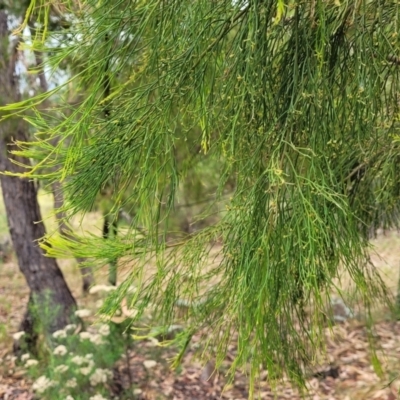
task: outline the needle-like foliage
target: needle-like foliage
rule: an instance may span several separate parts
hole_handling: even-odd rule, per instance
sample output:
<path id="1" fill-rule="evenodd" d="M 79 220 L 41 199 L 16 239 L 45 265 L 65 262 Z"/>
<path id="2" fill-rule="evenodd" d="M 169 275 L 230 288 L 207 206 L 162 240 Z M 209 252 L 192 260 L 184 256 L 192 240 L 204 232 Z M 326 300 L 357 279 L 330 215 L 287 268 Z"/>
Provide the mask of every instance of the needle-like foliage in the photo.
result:
<path id="1" fill-rule="evenodd" d="M 343 270 L 351 277 L 366 306 L 386 293 L 379 278 L 368 265 L 368 236 L 378 227 L 397 226 L 400 189 L 400 149 L 398 140 L 400 51 L 399 46 L 400 2 L 391 0 L 99 0 L 52 2 L 35 0 L 30 10 L 43 24 L 34 46 L 47 54 L 47 68 L 56 71 L 64 63 L 74 64 L 70 81 L 45 95 L 7 108 L 9 112 L 22 112 L 38 131 L 34 143 L 20 143 L 21 154 L 39 160 L 27 176 L 63 181 L 68 215 L 91 210 L 100 191 L 109 188 L 115 210 L 127 203 L 135 212 L 129 237 L 108 241 L 92 236 L 80 237 L 75 244 L 48 238 L 44 245 L 52 256 L 63 256 L 72 250 L 75 256 L 92 258 L 99 263 L 116 258 L 133 261 L 131 278 L 110 298 L 104 310 L 112 313 L 130 282 L 138 287 L 130 305 L 138 309 L 138 319 L 149 305 L 155 315 L 167 324 L 175 318 L 177 303 L 183 300 L 191 304 L 182 341 L 186 346 L 192 334 L 202 328 L 210 334 L 204 338 L 205 356 L 216 357 L 217 367 L 223 360 L 229 344 L 236 340 L 237 352 L 231 369 L 246 368 L 253 384 L 262 366 L 267 369 L 271 380 L 283 371 L 295 382 L 304 383 L 304 366 L 310 365 L 318 351 L 327 307 L 323 297 L 330 292 Z M 196 219 L 209 222 L 188 236 L 170 236 L 180 186 L 192 179 L 216 183 L 213 201 L 199 211 Z M 25 111 L 58 92 L 57 107 L 32 114 Z M 49 14 L 56 11 L 70 23 L 60 31 L 48 30 Z M 72 106 L 63 100 L 67 88 L 74 87 L 82 99 Z M 210 243 L 220 243 L 215 260 L 210 257 Z"/>

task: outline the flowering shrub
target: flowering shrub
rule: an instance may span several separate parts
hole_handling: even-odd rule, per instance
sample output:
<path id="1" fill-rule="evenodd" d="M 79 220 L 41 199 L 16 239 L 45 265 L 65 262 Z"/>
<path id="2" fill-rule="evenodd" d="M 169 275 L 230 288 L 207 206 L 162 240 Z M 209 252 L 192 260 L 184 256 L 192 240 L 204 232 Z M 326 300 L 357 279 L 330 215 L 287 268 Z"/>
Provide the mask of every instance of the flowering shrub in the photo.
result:
<path id="1" fill-rule="evenodd" d="M 103 400 L 110 399 L 109 390 L 109 385 L 113 376 L 111 368 L 124 352 L 124 336 L 117 332 L 116 326 L 103 323 L 89 327 L 88 331 L 79 332 L 78 328 L 75 324 L 68 325 L 62 330 L 55 331 L 52 335 L 52 341 L 55 347 L 49 353 L 46 367 L 28 353 L 21 356 L 20 360 L 31 377 L 35 379 L 32 388 L 38 398 L 45 400 Z M 76 315 L 83 319 L 92 314 L 89 310 L 77 310 Z M 19 337 L 23 336 L 24 332 L 18 332 Z"/>

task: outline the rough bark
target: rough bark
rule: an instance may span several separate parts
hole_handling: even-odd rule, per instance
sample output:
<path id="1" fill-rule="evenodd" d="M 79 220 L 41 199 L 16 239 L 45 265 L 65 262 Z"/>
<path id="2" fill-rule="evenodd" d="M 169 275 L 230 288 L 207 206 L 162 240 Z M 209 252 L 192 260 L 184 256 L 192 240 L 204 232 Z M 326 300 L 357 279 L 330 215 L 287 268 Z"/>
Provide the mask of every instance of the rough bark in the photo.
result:
<path id="1" fill-rule="evenodd" d="M 76 307 L 76 303 L 67 285 L 55 259 L 46 257 L 37 242 L 45 235 L 45 227 L 43 223 L 37 199 L 37 190 L 33 181 L 16 177 L 1 174 L 4 170 L 16 173 L 24 172 L 23 168 L 14 162 L 27 164 L 27 160 L 22 160 L 9 152 L 15 148 L 14 141 L 26 141 L 28 137 L 28 127 L 24 121 L 15 118 L 0 122 L 0 129 L 0 180 L 10 234 L 18 261 L 18 265 L 26 280 L 31 292 L 30 298 L 34 300 L 36 307 L 35 314 L 40 320 L 42 326 L 50 332 L 61 328 L 70 322 L 70 318 Z M 16 42 L 9 45 L 7 21 L 7 13 L 0 9 L 0 106 L 20 99 L 18 83 L 15 73 L 15 67 L 18 54 Z M 29 308 L 20 327 L 32 326 Z"/>
<path id="2" fill-rule="evenodd" d="M 49 329 L 56 330 L 66 325 L 76 304 L 55 259 L 46 257 L 37 242 L 46 234 L 37 199 L 36 188 L 33 181 L 8 176 L 0 175 L 1 186 L 11 238 L 18 261 L 19 267 L 26 279 L 31 292 L 36 295 L 39 302 L 43 303 L 48 295 L 52 306 L 60 307 Z M 20 168 L 7 159 L 4 137 L 0 137 L 0 171 L 22 172 Z M 27 140 L 23 127 L 17 126 L 15 132 L 15 139 L 22 140 Z M 16 160 L 16 156 L 10 158 Z M 0 132 L 3 133 L 3 126 Z"/>

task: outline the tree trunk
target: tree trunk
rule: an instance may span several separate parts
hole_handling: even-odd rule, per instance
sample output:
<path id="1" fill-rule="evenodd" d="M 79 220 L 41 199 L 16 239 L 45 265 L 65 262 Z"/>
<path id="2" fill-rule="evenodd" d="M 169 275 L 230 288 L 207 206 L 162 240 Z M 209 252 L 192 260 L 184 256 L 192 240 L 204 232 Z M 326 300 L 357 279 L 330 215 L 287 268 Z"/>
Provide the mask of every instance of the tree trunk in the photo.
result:
<path id="1" fill-rule="evenodd" d="M 31 297 L 36 305 L 35 316 L 39 318 L 43 328 L 50 332 L 61 328 L 68 324 L 73 312 L 76 307 L 76 303 L 54 258 L 46 258 L 37 242 L 45 235 L 45 228 L 42 219 L 37 198 L 37 190 L 33 181 L 1 174 L 5 171 L 16 173 L 24 173 L 24 168 L 11 161 L 27 164 L 27 160 L 22 159 L 8 152 L 15 149 L 14 141 L 28 141 L 28 128 L 25 122 L 20 119 L 9 119 L 0 123 L 0 180 L 10 234 L 18 261 L 18 265 L 26 280 L 31 291 Z M 12 53 L 9 54 L 7 15 L 4 10 L 0 10 L 0 105 L 20 100 L 18 80 L 15 74 L 15 67 L 18 54 L 17 49 L 17 43 L 12 43 Z M 21 327 L 33 325 L 27 321 L 32 311 L 28 309 Z"/>
<path id="2" fill-rule="evenodd" d="M 61 182 L 54 182 L 51 187 L 54 199 L 54 208 L 56 211 L 56 217 L 58 224 L 60 234 L 66 237 L 70 237 L 68 228 L 65 223 L 65 214 L 62 210 L 64 203 L 64 199 Z M 92 268 L 87 266 L 80 266 L 86 260 L 83 258 L 75 258 L 78 263 L 78 267 L 82 275 L 83 285 L 82 289 L 85 294 L 89 289 L 94 282 L 94 278 Z M 48 83 L 44 71 L 44 63 L 40 52 L 35 51 L 34 54 L 42 93 L 46 93 L 48 90 Z M 33 34 L 35 28 L 34 28 L 33 24 L 30 24 L 30 29 Z M 57 142 L 54 142 L 53 145 L 57 145 Z"/>
<path id="3" fill-rule="evenodd" d="M 111 218 L 108 214 L 104 214 L 103 235 L 102 235 L 105 240 L 111 237 L 116 237 L 118 232 L 118 221 L 115 217 Z M 108 281 L 110 285 L 115 286 L 117 285 L 117 267 L 118 259 L 109 259 L 109 268 Z"/>
<path id="4" fill-rule="evenodd" d="M 36 188 L 33 181 L 8 176 L 0 175 L 1 185 L 10 233 L 20 270 L 24 275 L 33 296 L 37 296 L 36 300 L 42 303 L 48 295 L 53 307 L 59 307 L 49 329 L 53 331 L 66 325 L 76 304 L 55 259 L 46 257 L 37 242 L 45 235 L 45 229 L 42 219 L 37 199 Z M 21 168 L 12 163 L 7 158 L 5 143 L 3 136 L 4 123 L 3 123 L 0 140 L 0 171 L 21 172 Z M 20 123 L 15 132 L 14 138 L 18 140 L 27 140 L 24 130 Z M 10 156 L 11 159 L 16 160 L 16 156 Z"/>
<path id="5" fill-rule="evenodd" d="M 54 208 L 56 211 L 56 218 L 58 222 L 59 230 L 60 234 L 65 237 L 70 237 L 69 230 L 65 223 L 65 214 L 62 210 L 64 203 L 64 199 L 62 190 L 62 186 L 60 182 L 56 182 L 52 184 L 52 190 L 54 198 Z M 78 263 L 78 267 L 82 275 L 82 282 L 83 284 L 82 289 L 84 293 L 87 293 L 90 287 L 94 282 L 94 277 L 92 268 L 88 266 L 82 266 L 82 263 L 85 262 L 85 258 L 81 258 L 77 257 L 76 260 Z"/>

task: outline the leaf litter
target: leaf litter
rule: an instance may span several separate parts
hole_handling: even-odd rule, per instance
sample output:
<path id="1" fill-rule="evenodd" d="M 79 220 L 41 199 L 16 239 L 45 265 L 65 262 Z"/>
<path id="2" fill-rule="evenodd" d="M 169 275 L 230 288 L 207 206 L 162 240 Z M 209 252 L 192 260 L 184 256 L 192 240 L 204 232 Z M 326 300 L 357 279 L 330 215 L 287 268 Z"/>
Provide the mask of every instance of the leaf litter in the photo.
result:
<path id="1" fill-rule="evenodd" d="M 309 374 L 307 381 L 309 392 L 306 398 L 314 400 L 394 400 L 399 398 L 400 380 L 400 321 L 387 320 L 376 323 L 374 327 L 374 345 L 384 373 L 380 378 L 372 368 L 370 342 L 365 325 L 355 319 L 347 319 L 326 332 L 326 349 L 325 358 L 313 372 Z M 196 361 L 195 356 L 197 343 L 201 335 L 193 337 L 192 345 L 185 354 L 181 367 L 177 370 L 171 370 L 169 361 L 175 354 L 173 349 L 156 347 L 153 340 L 136 341 L 127 355 L 116 364 L 113 371 L 113 378 L 109 388 L 113 398 L 125 398 L 141 400 L 158 400 L 167 399 L 176 400 L 225 399 L 246 400 L 248 396 L 247 376 L 237 371 L 234 381 L 228 387 L 224 371 L 214 371 L 214 366 L 212 362 L 205 366 Z M 15 332 L 24 311 L 29 293 L 14 261 L 2 265 L 0 285 L 0 294 L 3 299 L 12 299 L 10 307 L 0 303 L 0 323 L 6 326 L 9 332 Z M 32 383 L 23 368 L 19 366 L 11 353 L 12 342 L 2 339 L 0 349 L 0 400 L 33 400 Z M 386 268 L 390 271 L 386 281 L 390 285 L 395 281 L 391 265 L 395 265 L 398 259 L 399 237 L 398 233 L 392 233 L 378 244 L 379 253 L 386 260 L 384 265 L 376 258 L 374 262 L 383 273 Z M 296 400 L 301 398 L 299 392 L 284 382 L 273 391 L 268 385 L 266 373 L 261 373 L 262 378 L 255 398 L 261 399 Z M 71 285 L 74 295 L 80 303 L 88 303 L 79 291 L 79 278 L 76 274 L 76 270 L 63 267 L 67 279 L 77 281 L 77 285 Z M 231 345 L 223 369 L 228 369 L 236 347 Z M 128 397 L 122 393 L 129 389 Z"/>

